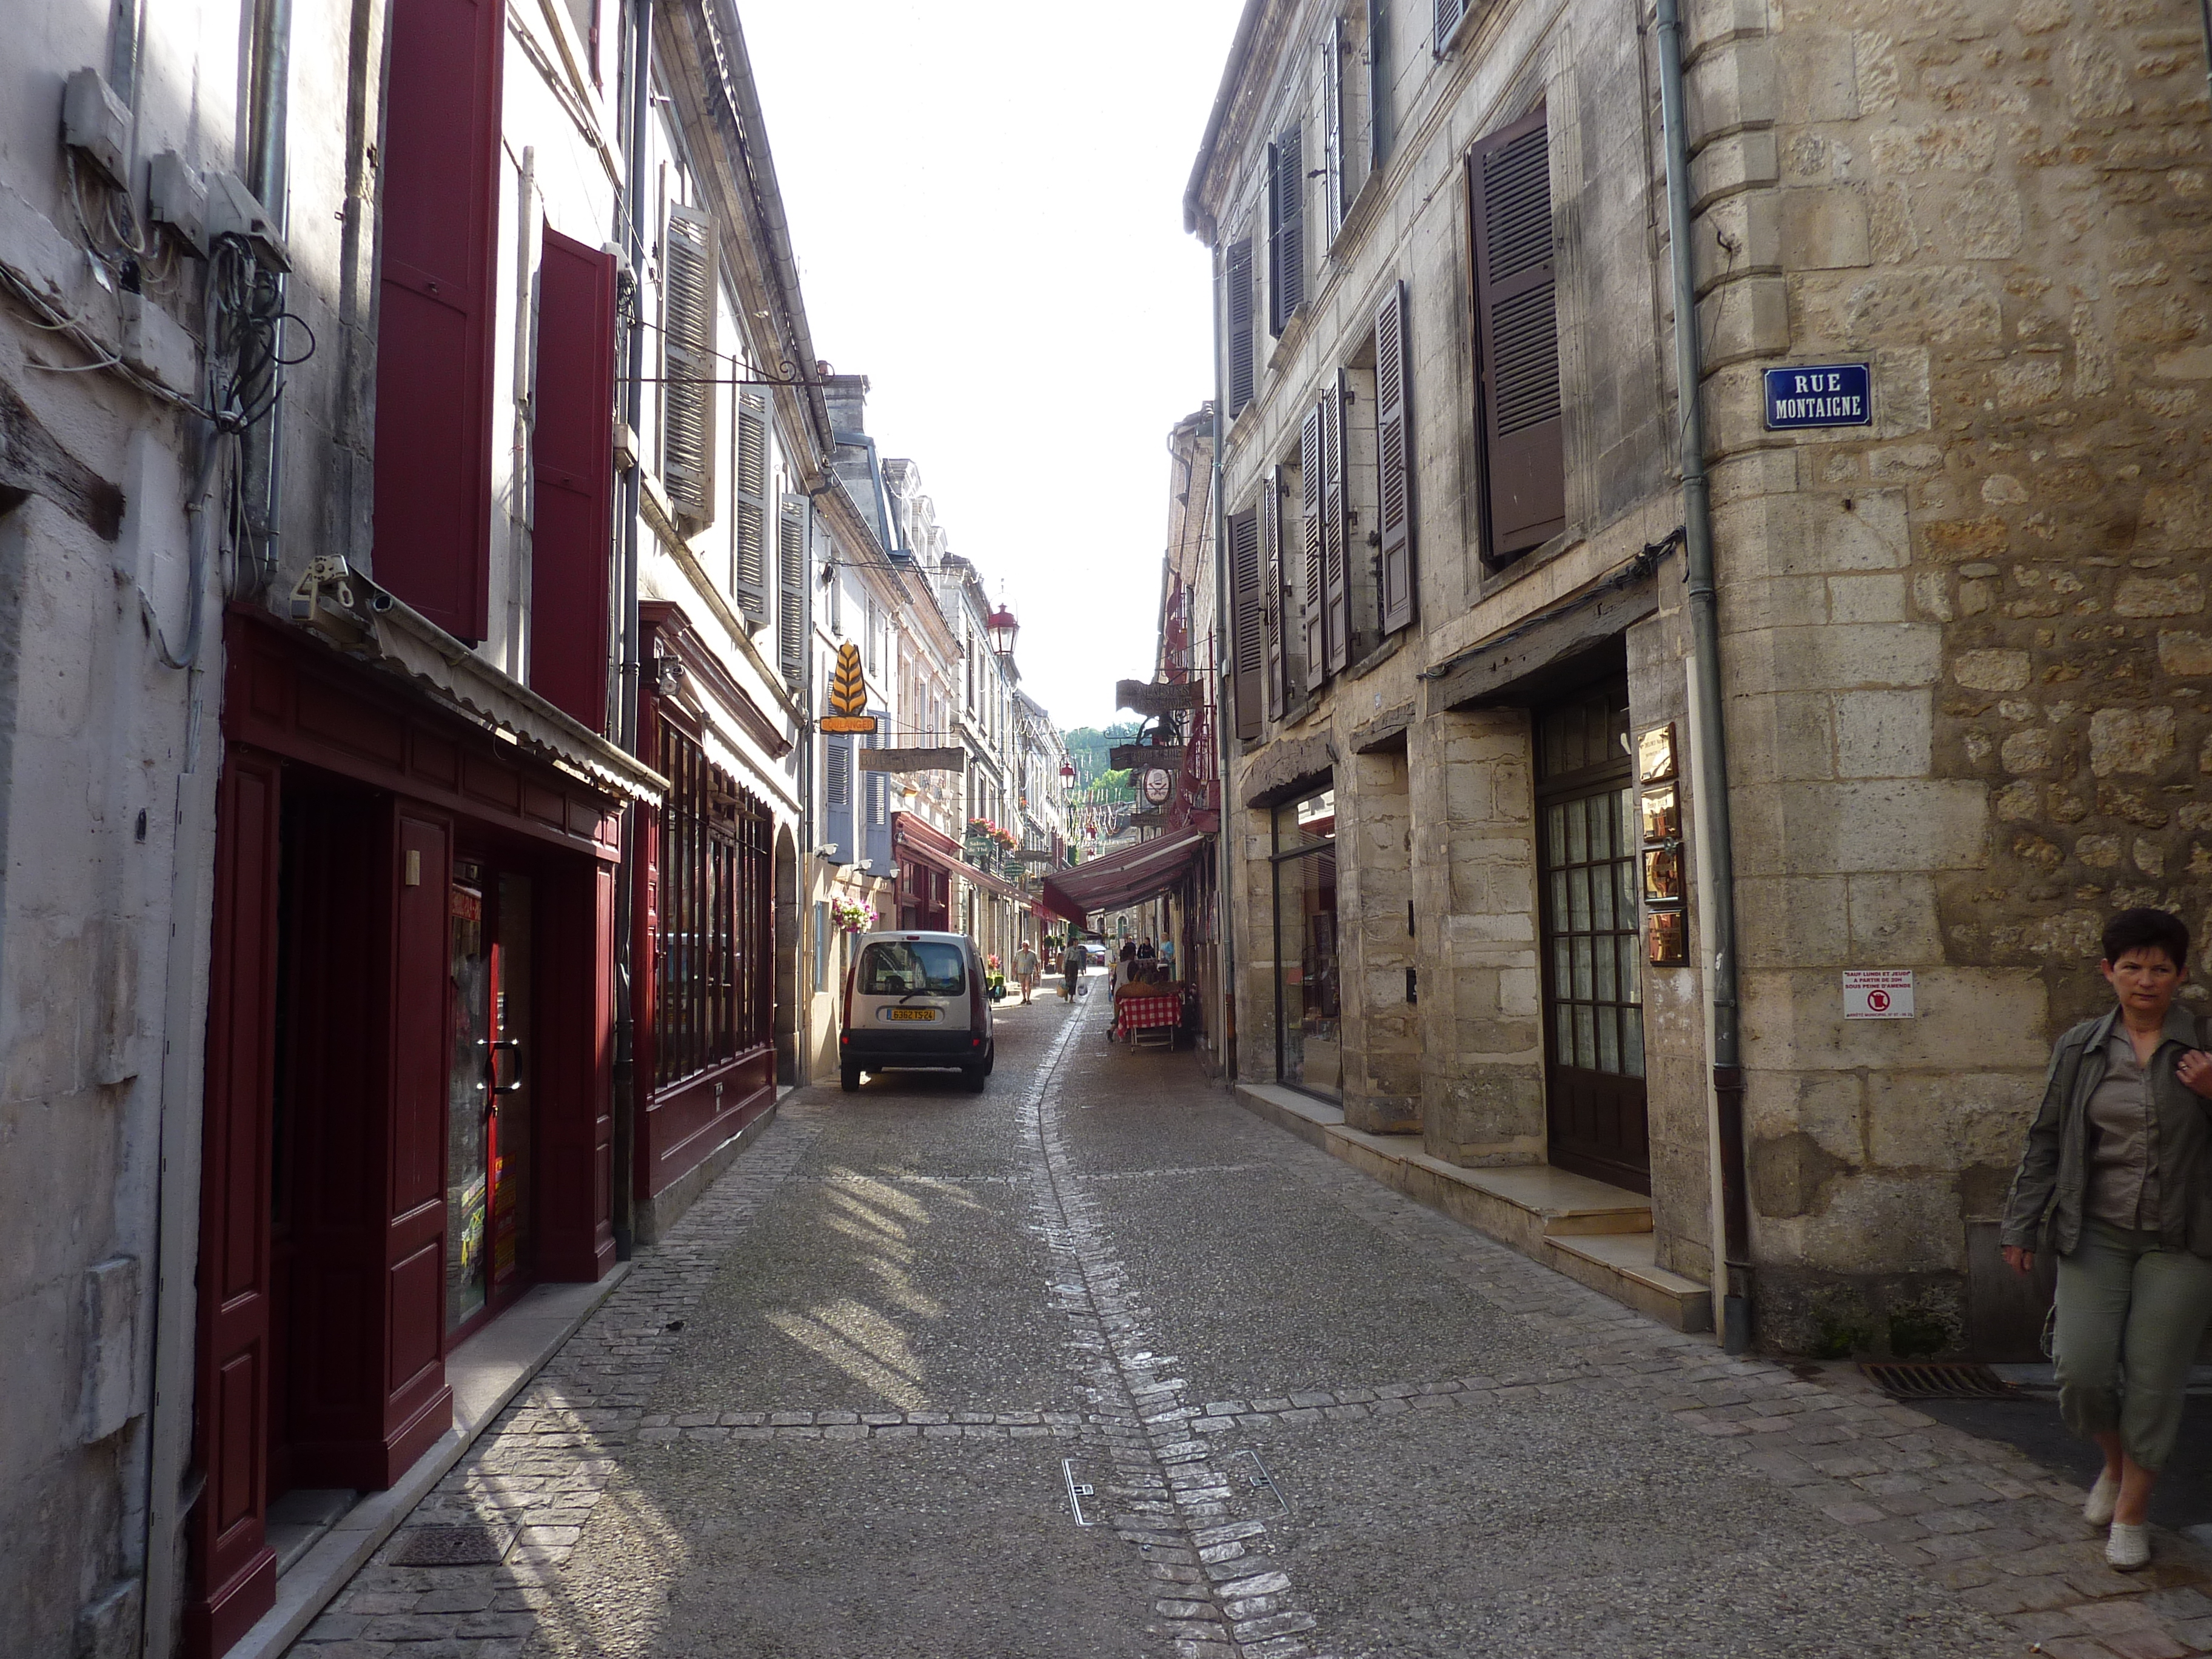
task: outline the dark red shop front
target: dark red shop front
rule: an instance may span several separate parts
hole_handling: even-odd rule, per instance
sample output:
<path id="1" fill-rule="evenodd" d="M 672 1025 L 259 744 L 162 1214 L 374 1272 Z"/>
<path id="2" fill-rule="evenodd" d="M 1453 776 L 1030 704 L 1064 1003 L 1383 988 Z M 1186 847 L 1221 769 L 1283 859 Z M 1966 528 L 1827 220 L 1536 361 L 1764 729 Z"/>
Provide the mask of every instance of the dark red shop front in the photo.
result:
<path id="1" fill-rule="evenodd" d="M 235 611 L 228 621 L 207 1062 L 195 1461 L 206 1482 L 194 1516 L 190 1647 L 220 1654 L 274 1602 L 275 1563 L 264 1534 L 269 1500 L 292 1488 L 388 1487 L 452 1425 L 447 1352 L 535 1282 L 597 1279 L 614 1261 L 611 1091 L 614 904 L 622 800 L 295 631 Z"/>

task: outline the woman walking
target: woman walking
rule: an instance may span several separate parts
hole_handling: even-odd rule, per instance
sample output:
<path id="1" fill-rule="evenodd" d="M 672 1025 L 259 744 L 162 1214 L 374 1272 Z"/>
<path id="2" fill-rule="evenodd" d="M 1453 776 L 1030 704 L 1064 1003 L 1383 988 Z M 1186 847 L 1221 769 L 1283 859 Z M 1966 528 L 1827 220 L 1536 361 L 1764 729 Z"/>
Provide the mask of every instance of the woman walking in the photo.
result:
<path id="1" fill-rule="evenodd" d="M 2186 926 L 2166 911 L 2141 908 L 2119 913 L 2104 928 L 2100 969 L 2116 996 L 2116 1007 L 2067 1031 L 2054 1047 L 2045 1095 L 2030 1129 L 2006 1210 L 2001 1239 L 2008 1264 L 2029 1274 L 2041 1249 L 2057 1251 L 2055 1360 L 2062 1416 L 2071 1431 L 2098 1443 L 2106 1463 L 2083 1507 L 2092 1525 L 2109 1525 L 2106 1561 L 2122 1571 L 2148 1565 L 2148 1508 L 2155 1480 L 2176 1444 L 2191 1360 L 2212 1311 L 2212 1061 L 2202 1048 L 2197 1020 L 2174 1005 L 2190 944 Z"/>
<path id="2" fill-rule="evenodd" d="M 1080 942 L 1071 933 L 1062 963 L 1064 999 L 1072 1001 L 1076 999 L 1079 983 L 1085 969 L 1085 952 Z"/>

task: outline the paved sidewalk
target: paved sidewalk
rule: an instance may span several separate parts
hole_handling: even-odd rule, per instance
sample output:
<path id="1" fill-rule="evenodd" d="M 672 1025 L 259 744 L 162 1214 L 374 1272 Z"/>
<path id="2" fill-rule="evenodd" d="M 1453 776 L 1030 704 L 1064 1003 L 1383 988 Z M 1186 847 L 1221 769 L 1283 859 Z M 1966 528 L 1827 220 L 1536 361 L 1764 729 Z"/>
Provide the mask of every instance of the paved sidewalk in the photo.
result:
<path id="1" fill-rule="evenodd" d="M 2004 1447 L 1948 1429 L 1836 1377 L 1719 1354 L 1449 1221 L 1236 1109 L 1180 1055 L 1109 1046 L 1098 999 L 1003 1013 L 1000 1070 L 981 1099 L 916 1079 L 872 1080 L 858 1097 L 805 1091 L 566 1348 L 293 1650 L 302 1659 L 506 1659 L 506 1656 L 1178 1656 L 1182 1659 L 1477 1654 L 1952 1656 L 2045 1653 L 2067 1659 L 2159 1659 L 2212 1649 L 2212 1559 L 2163 1533 L 2149 1573 L 2113 1575 L 2078 1513 L 2081 1492 Z M 406 1565 L 455 1542 L 483 1560 Z"/>

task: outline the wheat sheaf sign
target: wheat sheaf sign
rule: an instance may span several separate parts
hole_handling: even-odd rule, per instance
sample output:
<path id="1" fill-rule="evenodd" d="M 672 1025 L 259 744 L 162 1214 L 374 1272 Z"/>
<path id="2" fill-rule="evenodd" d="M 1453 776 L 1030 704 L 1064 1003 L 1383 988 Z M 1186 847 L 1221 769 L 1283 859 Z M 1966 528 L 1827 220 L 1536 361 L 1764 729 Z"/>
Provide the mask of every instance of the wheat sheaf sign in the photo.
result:
<path id="1" fill-rule="evenodd" d="M 830 683 L 827 714 L 818 722 L 824 733 L 873 733 L 877 729 L 876 719 L 866 712 L 867 691 L 858 644 L 848 641 L 840 646 Z"/>

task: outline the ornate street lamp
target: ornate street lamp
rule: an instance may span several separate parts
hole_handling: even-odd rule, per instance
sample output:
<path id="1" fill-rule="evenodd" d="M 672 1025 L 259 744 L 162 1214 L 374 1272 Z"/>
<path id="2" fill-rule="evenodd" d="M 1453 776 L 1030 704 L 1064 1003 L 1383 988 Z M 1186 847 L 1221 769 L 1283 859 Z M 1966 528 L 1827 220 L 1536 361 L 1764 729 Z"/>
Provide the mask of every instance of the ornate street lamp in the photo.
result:
<path id="1" fill-rule="evenodd" d="M 1019 625 L 1011 611 L 1002 604 L 986 617 L 986 627 L 993 649 L 1003 658 L 1012 654 Z"/>

